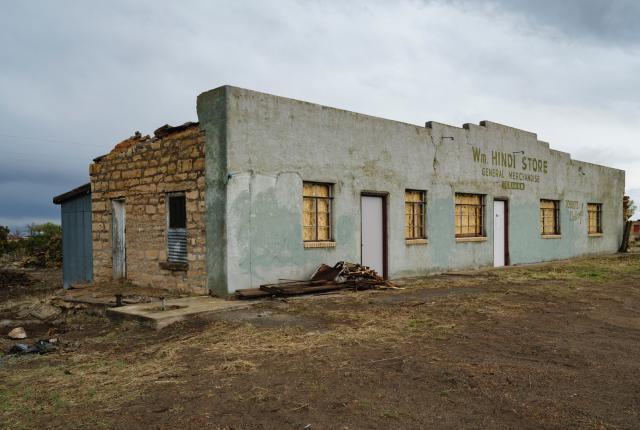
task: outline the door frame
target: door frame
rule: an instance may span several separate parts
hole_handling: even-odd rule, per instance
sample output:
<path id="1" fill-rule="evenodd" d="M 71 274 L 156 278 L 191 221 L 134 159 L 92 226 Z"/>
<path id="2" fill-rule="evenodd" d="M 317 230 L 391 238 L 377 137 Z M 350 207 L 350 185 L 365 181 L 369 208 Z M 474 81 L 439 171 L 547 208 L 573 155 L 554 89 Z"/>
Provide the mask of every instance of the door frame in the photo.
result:
<path id="1" fill-rule="evenodd" d="M 111 199 L 111 218 L 112 240 L 111 244 L 112 248 L 112 278 L 115 279 L 114 274 L 115 270 L 114 263 L 114 237 L 116 233 L 113 228 L 114 227 L 115 217 L 114 210 L 116 203 L 122 205 L 122 240 L 123 244 L 122 267 L 122 271 L 121 275 L 119 279 L 126 279 L 127 275 L 127 260 L 126 256 L 127 252 L 126 239 L 126 199 L 122 197 L 123 198 L 115 198 Z"/>
<path id="2" fill-rule="evenodd" d="M 362 265 L 362 248 L 363 244 L 362 225 L 362 197 L 375 197 L 382 198 L 382 212 L 383 240 L 383 272 L 382 276 L 385 280 L 388 279 L 388 207 L 387 209 L 389 193 L 388 192 L 368 191 L 361 191 L 359 204 L 360 206 L 360 261 Z"/>
<path id="3" fill-rule="evenodd" d="M 504 202 L 504 254 L 505 266 L 510 266 L 509 239 L 509 199 L 506 197 L 494 197 L 492 201 L 500 201 Z M 492 206 L 492 210 L 495 216 L 495 210 Z M 495 237 L 495 231 L 494 234 Z"/>

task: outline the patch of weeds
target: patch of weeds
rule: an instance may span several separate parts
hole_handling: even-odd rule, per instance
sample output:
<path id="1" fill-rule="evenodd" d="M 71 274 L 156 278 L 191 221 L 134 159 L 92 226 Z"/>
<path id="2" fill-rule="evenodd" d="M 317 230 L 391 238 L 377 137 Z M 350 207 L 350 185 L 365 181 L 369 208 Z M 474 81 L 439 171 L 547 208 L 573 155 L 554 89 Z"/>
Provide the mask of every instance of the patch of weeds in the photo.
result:
<path id="1" fill-rule="evenodd" d="M 257 364 L 247 360 L 237 359 L 224 362 L 218 366 L 214 366 L 211 370 L 216 370 L 228 374 L 237 374 L 250 373 L 256 371 L 257 367 Z"/>
<path id="2" fill-rule="evenodd" d="M 52 391 L 49 395 L 49 399 L 54 409 L 59 409 L 65 406 L 66 406 L 66 401 L 62 399 L 60 393 L 56 391 Z"/>
<path id="3" fill-rule="evenodd" d="M 115 360 L 112 362 L 113 366 L 123 368 L 127 366 L 127 364 L 125 361 L 121 360 Z"/>
<path id="4" fill-rule="evenodd" d="M 97 392 L 97 389 L 95 387 L 91 387 L 90 389 L 89 387 L 88 393 L 87 391 L 88 396 L 92 398 L 96 396 Z"/>
<path id="5" fill-rule="evenodd" d="M 0 389 L 0 411 L 7 412 L 12 409 L 12 397 L 15 397 L 16 391 L 12 389 Z"/>
<path id="6" fill-rule="evenodd" d="M 448 340 L 448 335 L 452 332 L 456 325 L 454 324 L 444 324 L 442 325 L 434 326 L 432 335 L 433 339 L 438 340 Z"/>
<path id="7" fill-rule="evenodd" d="M 371 409 L 372 407 L 372 403 L 369 401 L 365 399 L 356 400 L 356 402 L 363 408 L 367 409 Z"/>
<path id="8" fill-rule="evenodd" d="M 407 322 L 408 327 L 412 329 L 415 329 L 429 327 L 433 326 L 434 322 L 433 320 L 429 319 L 410 318 Z"/>
<path id="9" fill-rule="evenodd" d="M 600 270 L 580 270 L 576 271 L 576 276 L 583 278 L 597 280 L 603 280 L 607 278 L 607 274 Z"/>
<path id="10" fill-rule="evenodd" d="M 169 412 L 173 413 L 177 413 L 179 414 L 184 412 L 184 407 L 181 405 L 173 405 L 169 410 Z"/>
<path id="11" fill-rule="evenodd" d="M 381 413 L 381 417 L 383 418 L 394 419 L 398 419 L 399 417 L 397 414 L 392 411 L 386 410 Z"/>
<path id="12" fill-rule="evenodd" d="M 29 387 L 25 387 L 22 394 L 23 399 L 28 402 L 30 399 L 31 401 L 32 395 L 31 388 Z"/>

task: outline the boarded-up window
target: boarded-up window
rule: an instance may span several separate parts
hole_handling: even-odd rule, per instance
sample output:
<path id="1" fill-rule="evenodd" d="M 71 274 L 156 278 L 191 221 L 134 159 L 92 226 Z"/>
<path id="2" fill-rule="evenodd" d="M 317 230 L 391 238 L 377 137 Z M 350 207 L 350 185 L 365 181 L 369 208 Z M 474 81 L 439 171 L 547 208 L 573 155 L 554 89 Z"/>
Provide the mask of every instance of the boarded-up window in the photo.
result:
<path id="1" fill-rule="evenodd" d="M 560 207 L 559 201 L 555 200 L 548 200 L 542 199 L 540 202 L 540 215 L 541 235 L 560 235 L 560 219 L 559 215 Z"/>
<path id="2" fill-rule="evenodd" d="M 314 241 L 328 241 L 332 240 L 332 228 L 331 224 L 332 218 L 332 184 L 309 182 L 303 182 L 303 240 L 307 242 Z"/>
<path id="3" fill-rule="evenodd" d="M 170 262 L 187 262 L 187 243 L 186 220 L 186 203 L 184 194 L 178 195 L 169 195 L 168 198 L 168 251 L 167 255 Z"/>
<path id="4" fill-rule="evenodd" d="M 588 215 L 588 233 L 593 234 L 602 233 L 602 204 L 596 203 L 588 203 L 587 207 Z"/>
<path id="5" fill-rule="evenodd" d="M 455 237 L 484 237 L 484 214 L 485 208 L 483 195 L 476 194 L 456 193 L 455 196 Z"/>
<path id="6" fill-rule="evenodd" d="M 425 191 L 411 190 L 405 190 L 405 239 L 422 239 L 426 238 L 425 225 L 426 220 L 425 217 L 426 195 Z"/>

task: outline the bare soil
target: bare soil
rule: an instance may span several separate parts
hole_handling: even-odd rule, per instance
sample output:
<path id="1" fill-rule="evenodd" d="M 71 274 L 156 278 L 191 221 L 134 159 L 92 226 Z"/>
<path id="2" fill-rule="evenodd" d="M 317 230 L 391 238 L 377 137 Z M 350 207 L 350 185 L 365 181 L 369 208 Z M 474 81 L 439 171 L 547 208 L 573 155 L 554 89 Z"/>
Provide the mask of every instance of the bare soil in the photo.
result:
<path id="1" fill-rule="evenodd" d="M 358 429 L 493 428 L 515 429 L 640 429 L 640 254 L 588 258 L 530 266 L 435 276 L 405 281 L 405 290 L 354 292 L 268 301 L 249 309 L 209 315 L 156 332 L 131 323 L 113 324 L 99 316 L 68 312 L 47 330 L 47 335 L 60 337 L 61 350 L 44 356 L 0 356 L 0 428 L 67 428 Z M 27 286 L 0 285 L 0 290 L 16 288 L 24 301 L 29 297 Z M 4 339 L 1 348 L 10 346 Z"/>

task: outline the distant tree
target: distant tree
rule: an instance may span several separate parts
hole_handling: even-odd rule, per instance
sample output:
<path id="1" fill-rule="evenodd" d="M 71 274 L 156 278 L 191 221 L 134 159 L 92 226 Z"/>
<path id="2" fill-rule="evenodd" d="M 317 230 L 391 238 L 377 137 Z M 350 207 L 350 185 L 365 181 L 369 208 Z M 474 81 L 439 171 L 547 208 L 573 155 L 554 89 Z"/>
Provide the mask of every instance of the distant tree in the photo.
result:
<path id="1" fill-rule="evenodd" d="M 33 223 L 28 226 L 29 232 L 30 237 L 42 236 L 49 237 L 56 235 L 61 235 L 61 226 L 53 223 L 48 222 L 43 224 L 37 224 Z"/>
<path id="2" fill-rule="evenodd" d="M 637 207 L 634 201 L 633 200 L 629 200 L 628 206 L 625 214 L 625 218 L 626 220 L 630 220 L 633 216 L 635 213 L 637 209 Z"/>
<path id="3" fill-rule="evenodd" d="M 5 226 L 0 226 L 0 244 L 6 243 L 8 240 L 8 236 L 10 232 L 10 231 L 9 227 Z"/>
<path id="4" fill-rule="evenodd" d="M 11 253 L 16 250 L 17 244 L 14 242 L 10 242 L 8 239 L 10 233 L 10 229 L 6 226 L 0 226 L 0 255 Z"/>
<path id="5" fill-rule="evenodd" d="M 23 260 L 28 265 L 43 267 L 59 266 L 62 258 L 61 241 L 61 226 L 51 223 L 38 224 L 32 223 L 27 226 L 28 236 L 21 240 L 12 243 L 13 249 L 6 252 L 13 251 L 15 257 Z"/>

